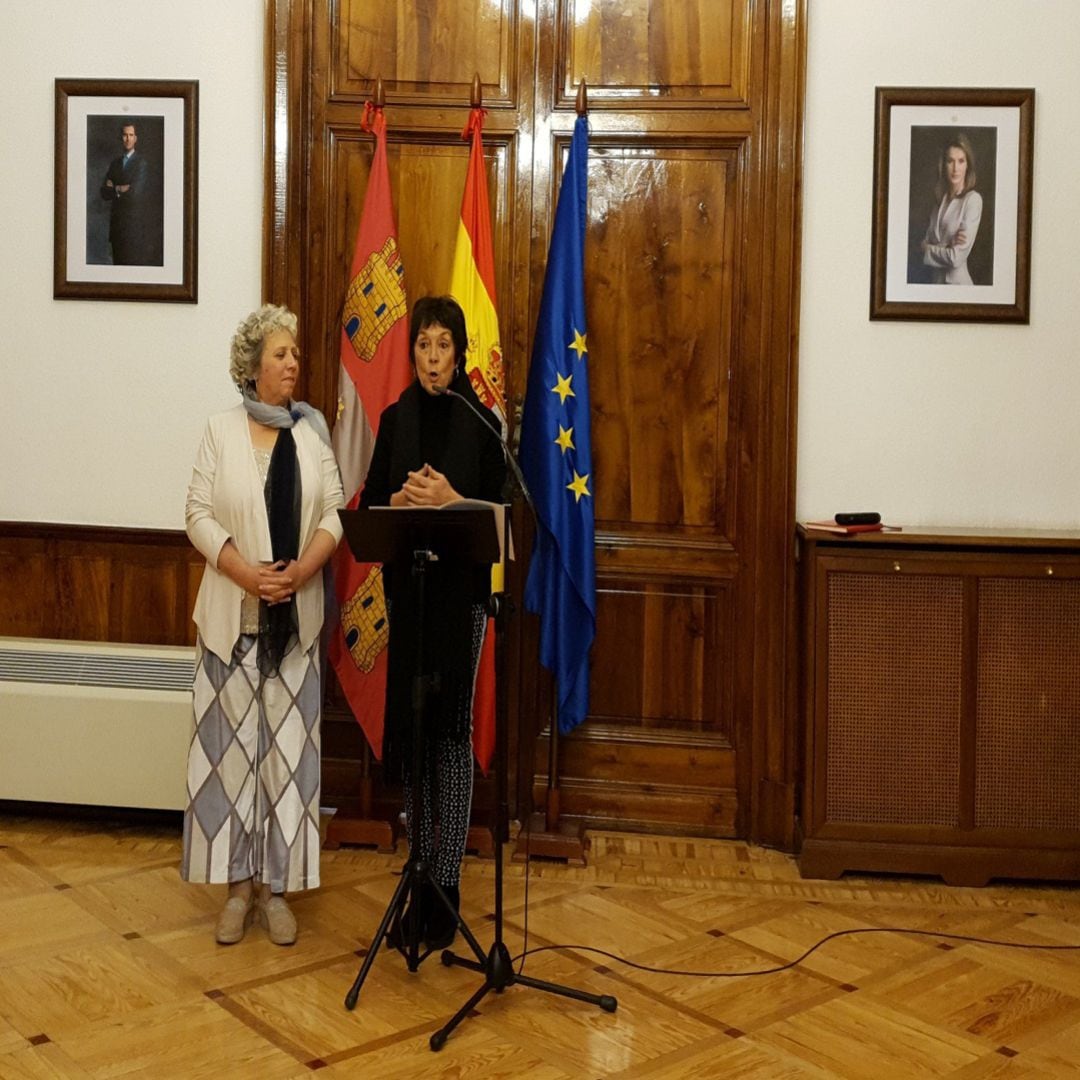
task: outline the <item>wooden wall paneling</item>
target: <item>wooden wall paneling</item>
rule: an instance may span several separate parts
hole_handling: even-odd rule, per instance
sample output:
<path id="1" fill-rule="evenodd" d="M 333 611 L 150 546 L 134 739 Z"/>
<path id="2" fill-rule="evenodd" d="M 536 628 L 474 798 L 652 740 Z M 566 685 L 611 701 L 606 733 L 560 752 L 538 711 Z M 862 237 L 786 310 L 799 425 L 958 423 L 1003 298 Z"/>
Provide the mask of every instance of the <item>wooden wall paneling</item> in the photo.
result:
<path id="1" fill-rule="evenodd" d="M 267 0 L 264 63 L 268 107 L 265 124 L 263 262 L 263 300 L 288 306 L 300 316 L 298 331 L 303 363 L 298 392 L 310 401 L 309 376 L 314 373 L 317 386 L 319 370 L 309 337 L 312 327 L 306 316 L 306 178 L 308 174 L 311 130 L 308 120 L 308 78 L 313 27 L 304 14 L 301 0 Z"/>
<path id="2" fill-rule="evenodd" d="M 731 720 L 730 669 L 733 661 L 730 588 L 709 583 L 611 579 L 598 586 L 598 623 L 592 674 L 589 722 L 561 743 L 560 785 L 564 812 L 598 822 L 623 822 L 624 827 L 667 830 L 676 825 L 702 835 L 735 835 L 736 759 L 730 736 Z M 535 795 L 538 799 L 547 780 L 546 738 L 537 747 Z"/>
<path id="3" fill-rule="evenodd" d="M 167 644 L 185 617 L 190 617 L 191 609 L 184 610 L 186 598 L 186 568 L 178 562 L 162 565 L 157 559 L 133 559 L 120 557 L 115 561 L 112 585 L 113 594 L 109 609 L 114 625 L 110 628 L 115 640 L 154 644 Z"/>
<path id="4" fill-rule="evenodd" d="M 380 76 L 395 101 L 416 105 L 468 102 L 474 72 L 480 75 L 486 103 L 507 104 L 515 98 L 517 5 L 513 0 L 479 3 L 474 0 L 433 0 L 417 3 L 372 3 L 368 0 L 340 0 L 337 19 L 333 21 L 330 57 L 332 62 L 331 95 L 367 96 L 375 79 Z"/>
<path id="5" fill-rule="evenodd" d="M 757 398 L 743 414 L 756 437 L 745 446 L 745 465 L 754 464 L 755 498 L 742 505 L 751 515 L 754 534 L 747 546 L 753 582 L 741 598 L 765 614 L 740 624 L 753 627 L 753 662 L 742 669 L 753 676 L 741 689 L 750 694 L 749 708 L 740 714 L 747 727 L 740 740 L 749 750 L 749 768 L 741 774 L 740 802 L 747 812 L 747 832 L 753 839 L 790 849 L 795 841 L 797 672 L 794 506 L 797 397 L 797 344 L 801 198 L 800 194 L 801 142 L 806 53 L 806 0 L 769 4 L 766 31 L 760 52 L 763 70 L 751 76 L 760 98 L 756 130 L 749 236 L 754 238 L 744 260 L 745 286 L 756 299 L 747 305 L 748 319 L 742 344 L 756 360 L 759 376 Z"/>
<path id="6" fill-rule="evenodd" d="M 557 74 L 560 108 L 572 106 L 580 78 L 588 82 L 591 109 L 699 107 L 706 103 L 744 105 L 748 96 L 746 82 L 750 48 L 748 6 L 738 0 L 621 0 L 602 4 L 589 0 L 565 0 L 560 30 L 564 42 Z"/>
<path id="7" fill-rule="evenodd" d="M 0 634 L 72 640 L 124 642 L 142 644 L 192 644 L 195 638 L 191 615 L 204 561 L 181 532 L 41 523 L 0 522 L 0 565 L 19 566 L 19 572 L 0 576 Z"/>
<path id="8" fill-rule="evenodd" d="M 585 251 L 598 549 L 598 634 L 593 650 L 590 718 L 561 745 L 561 809 L 594 823 L 670 829 L 673 817 L 687 831 L 730 833 L 734 830 L 734 769 L 728 769 L 728 818 L 716 804 L 721 770 L 687 770 L 688 762 L 706 760 L 676 729 L 707 728 L 707 745 L 717 724 L 715 699 L 706 704 L 693 676 L 693 644 L 684 626 L 670 625 L 664 654 L 653 653 L 663 634 L 640 585 L 628 587 L 611 576 L 631 559 L 635 573 L 664 581 L 673 568 L 671 541 L 680 531 L 700 533 L 698 555 L 703 563 L 724 510 L 727 418 L 726 397 L 731 318 L 722 276 L 731 277 L 737 171 L 729 169 L 738 138 L 725 146 L 695 118 L 617 116 L 598 109 L 590 112 L 589 216 Z M 574 117 L 551 102 L 547 114 L 538 107 L 533 213 L 543 222 L 537 253 L 540 281 L 552 214 Z M 681 688 L 682 709 L 665 709 L 655 693 L 659 684 Z M 547 778 L 547 738 L 541 736 L 535 749 L 538 793 Z M 564 52 L 540 58 L 540 69 L 575 70 Z M 703 285 L 714 302 L 689 304 L 685 300 Z M 604 95 L 590 78 L 590 105 Z M 563 22 L 563 49 L 572 47 L 573 36 Z M 651 718 L 653 711 L 678 718 L 668 724 Z M 662 675 L 669 656 L 678 657 L 675 668 Z M 681 786 L 692 773 L 701 785 Z"/>
<path id="9" fill-rule="evenodd" d="M 728 447 L 730 432 L 729 373 L 732 361 L 732 315 L 739 166 L 739 148 L 725 145 L 610 145 L 611 136 L 596 139 L 590 147 L 589 216 L 586 250 L 586 275 L 590 341 L 601 359 L 589 368 L 593 406 L 593 452 L 596 474 L 608 480 L 596 490 L 597 529 L 605 533 L 628 530 L 660 535 L 697 530 L 721 536 L 734 529 L 729 496 L 734 470 Z"/>
<path id="10" fill-rule="evenodd" d="M 191 616 L 194 610 L 195 602 L 205 569 L 205 562 L 200 558 L 187 564 L 186 579 L 186 601 L 185 608 L 187 616 L 186 624 L 188 633 L 186 643 L 192 645 L 196 644 L 196 628 Z"/>
<path id="11" fill-rule="evenodd" d="M 723 696 L 732 660 L 730 588 L 714 583 L 627 580 L 608 577 L 598 589 L 596 656 L 593 662 L 590 715 L 598 724 L 621 724 L 641 730 L 704 734 L 730 749 L 730 716 L 722 712 L 731 702 Z"/>
<path id="12" fill-rule="evenodd" d="M 447 290 L 469 151 L 460 134 L 468 115 L 473 74 L 479 71 L 487 113 L 484 140 L 491 200 L 501 334 L 509 375 L 526 341 L 525 317 L 515 297 L 521 282 L 528 282 L 529 225 L 520 208 L 528 206 L 531 177 L 528 155 L 521 161 L 519 146 L 530 141 L 532 80 L 521 86 L 522 57 L 529 64 L 533 49 L 532 20 L 520 18 L 516 2 L 479 4 L 455 0 L 389 5 L 278 0 L 271 9 L 268 39 L 281 79 L 273 85 L 267 126 L 278 133 L 277 155 L 300 154 L 300 161 L 282 160 L 268 174 L 271 183 L 289 185 L 290 196 L 269 199 L 267 225 L 281 247 L 295 244 L 301 270 L 295 277 L 289 257 L 276 259 L 266 287 L 288 295 L 302 317 L 309 399 L 333 418 L 337 392 L 340 306 L 347 282 L 374 142 L 360 127 L 363 105 L 381 76 L 387 101 L 388 160 L 408 297 Z M 330 675 L 324 729 L 324 779 L 328 796 L 345 811 L 355 802 L 362 746 L 355 723 Z M 383 786 L 377 765 L 374 775 L 377 813 L 396 815 L 400 794 Z M 288 211 L 281 221 L 272 215 L 282 205 Z"/>
<path id="13" fill-rule="evenodd" d="M 386 84 L 392 179 L 410 298 L 448 266 L 465 158 L 459 136 L 467 111 L 471 66 L 480 70 L 488 113 L 485 134 L 493 202 L 500 317 L 513 427 L 522 400 L 560 173 L 574 122 L 573 100 L 579 78 L 589 78 L 591 143 L 587 289 L 598 521 L 598 579 L 606 597 L 623 581 L 650 582 L 657 594 L 617 627 L 641 648 L 644 667 L 667 665 L 681 674 L 666 728 L 648 723 L 658 702 L 644 693 L 638 714 L 623 713 L 612 723 L 595 716 L 565 743 L 571 783 L 582 793 L 575 811 L 594 821 L 590 799 L 614 782 L 600 767 L 607 754 L 625 763 L 629 820 L 649 821 L 647 778 L 631 764 L 651 755 L 664 770 L 676 759 L 696 769 L 715 751 L 713 779 L 677 803 L 688 827 L 791 843 L 794 817 L 789 678 L 794 477 L 794 353 L 804 1 L 629 0 L 619 3 L 414 0 L 391 7 L 327 0 L 272 0 L 268 38 L 275 62 L 267 126 L 276 132 L 267 225 L 276 245 L 267 284 L 302 303 L 316 339 L 305 344 L 315 403 L 336 395 L 337 316 L 366 176 L 370 141 L 358 131 L 360 105 L 380 74 Z M 529 616 L 514 623 L 511 724 L 522 733 L 518 770 L 524 792 L 545 761 L 549 677 L 535 668 L 536 623 Z M 724 662 L 704 648 L 694 616 L 656 615 L 657 595 L 682 589 L 725 611 Z M 604 629 L 595 650 L 594 699 L 602 703 L 627 692 L 607 654 L 618 656 L 623 643 Z M 294 243 L 300 252 L 300 273 L 284 250 Z M 720 670 L 715 693 L 703 672 Z M 524 565 L 510 577 L 520 591 Z"/>
<path id="14" fill-rule="evenodd" d="M 641 77 L 640 27 L 682 17 L 692 5 L 642 4 L 627 13 L 625 4 L 591 6 L 585 21 L 565 5 L 551 67 L 565 74 L 548 117 L 538 108 L 533 211 L 541 221 L 551 212 L 539 192 L 554 194 L 572 115 L 563 115 L 578 77 L 590 69 L 590 221 L 585 258 L 597 260 L 586 274 L 598 529 L 598 583 L 629 565 L 643 573 L 676 574 L 691 566 L 709 582 L 728 581 L 735 599 L 739 659 L 730 669 L 732 745 L 746 751 L 736 774 L 740 832 L 789 846 L 794 840 L 794 725 L 795 681 L 786 674 L 794 653 L 793 544 L 794 309 L 797 203 L 796 173 L 802 78 L 801 5 L 743 5 L 719 31 L 734 56 L 754 59 L 739 71 L 737 92 L 725 91 L 725 108 L 695 112 L 718 79 L 716 36 L 693 41 L 703 62 L 678 85 L 629 85 Z M 597 718 L 562 742 L 568 764 Z M 724 167 L 722 183 L 701 182 L 718 160 Z M 611 161 L 646 159 L 620 174 Z M 550 160 L 542 159 L 544 127 L 551 133 Z M 618 470 L 614 484 L 602 484 L 610 463 Z M 619 212 L 631 223 L 619 237 Z M 540 71 L 548 65 L 541 34 Z M 694 650 L 685 635 L 675 649 Z M 653 270 L 650 290 L 638 285 Z M 664 397 L 679 404 L 665 414 Z M 782 261 L 773 275 L 772 253 Z"/>
<path id="15" fill-rule="evenodd" d="M 47 600 L 51 598 L 51 565 L 41 540 L 15 543 L 0 530 L 0 625 L 0 633 L 13 636 L 44 637 Z"/>
<path id="16" fill-rule="evenodd" d="M 130 641 L 135 628 L 124 626 L 120 610 L 112 611 L 112 601 L 119 593 L 113 588 L 119 573 L 114 574 L 113 553 L 107 550 L 81 550 L 78 541 L 50 544 L 53 554 L 50 595 L 46 615 L 46 637 L 95 641 L 121 640 Z"/>
<path id="17" fill-rule="evenodd" d="M 463 0 L 419 5 L 384 6 L 354 3 L 343 5 L 337 23 L 329 4 L 316 4 L 310 19 L 310 48 L 301 66 L 289 72 L 285 109 L 289 129 L 304 128 L 309 170 L 300 176 L 277 170 L 304 190 L 304 289 L 287 277 L 271 283 L 305 299 L 306 320 L 311 327 L 307 356 L 313 403 L 334 404 L 337 394 L 339 316 L 370 166 L 374 138 L 360 129 L 364 101 L 372 95 L 376 77 L 382 76 L 387 99 L 388 161 L 409 302 L 418 296 L 447 290 L 469 150 L 460 133 L 467 118 L 473 73 L 480 72 L 487 115 L 484 138 L 491 201 L 501 326 L 508 365 L 514 358 L 506 343 L 522 340 L 514 326 L 513 283 L 526 272 L 513 266 L 516 252 L 527 250 L 528 230 L 520 230 L 517 145 L 529 132 L 529 121 L 515 98 L 519 52 L 525 48 L 520 21 L 508 0 L 476 20 L 465 16 Z M 309 18 L 304 4 L 294 3 L 278 15 L 293 28 L 290 38 L 303 37 Z M 479 28 L 478 67 L 472 49 L 447 49 L 474 21 Z M 438 62 L 416 47 L 416 34 L 437 41 Z"/>

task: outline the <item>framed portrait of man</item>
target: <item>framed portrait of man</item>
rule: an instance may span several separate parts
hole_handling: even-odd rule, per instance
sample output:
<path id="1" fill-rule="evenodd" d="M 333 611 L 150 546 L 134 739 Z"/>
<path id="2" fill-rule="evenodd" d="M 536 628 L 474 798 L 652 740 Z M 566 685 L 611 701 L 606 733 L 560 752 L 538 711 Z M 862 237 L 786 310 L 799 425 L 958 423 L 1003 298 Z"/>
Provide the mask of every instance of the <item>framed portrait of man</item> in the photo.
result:
<path id="1" fill-rule="evenodd" d="M 876 97 L 875 147 L 870 318 L 1028 323 L 1029 319 L 1034 91 L 1030 89 L 877 88 Z"/>
<path id="2" fill-rule="evenodd" d="M 56 79 L 54 250 L 54 294 L 55 298 L 192 302 L 197 301 L 197 253 L 196 249 L 198 86 L 196 81 Z"/>

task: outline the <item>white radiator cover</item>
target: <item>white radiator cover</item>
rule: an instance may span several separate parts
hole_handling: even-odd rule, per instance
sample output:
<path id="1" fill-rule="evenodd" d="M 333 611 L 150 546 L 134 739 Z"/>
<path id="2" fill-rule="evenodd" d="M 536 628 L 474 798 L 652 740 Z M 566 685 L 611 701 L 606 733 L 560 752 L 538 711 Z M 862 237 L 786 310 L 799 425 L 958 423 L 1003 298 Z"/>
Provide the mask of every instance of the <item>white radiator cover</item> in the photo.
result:
<path id="1" fill-rule="evenodd" d="M 0 799 L 156 809 L 184 809 L 186 802 L 186 759 L 193 728 L 191 689 L 194 667 L 194 648 L 0 637 Z"/>

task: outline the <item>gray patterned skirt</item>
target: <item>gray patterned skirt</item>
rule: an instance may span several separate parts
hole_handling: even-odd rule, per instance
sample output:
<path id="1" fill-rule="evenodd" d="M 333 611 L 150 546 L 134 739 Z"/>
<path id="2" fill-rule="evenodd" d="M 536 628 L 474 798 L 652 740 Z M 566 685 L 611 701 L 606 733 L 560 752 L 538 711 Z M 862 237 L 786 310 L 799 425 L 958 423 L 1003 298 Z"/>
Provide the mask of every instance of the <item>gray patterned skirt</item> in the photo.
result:
<path id="1" fill-rule="evenodd" d="M 275 678 L 262 677 L 256 665 L 257 636 L 240 635 L 228 665 L 198 641 L 193 695 L 196 727 L 189 753 L 187 776 L 188 804 L 184 819 L 181 877 L 193 883 L 227 883 L 253 878 L 278 893 L 319 886 L 320 711 L 321 705 L 319 642 L 303 653 L 294 637 Z"/>

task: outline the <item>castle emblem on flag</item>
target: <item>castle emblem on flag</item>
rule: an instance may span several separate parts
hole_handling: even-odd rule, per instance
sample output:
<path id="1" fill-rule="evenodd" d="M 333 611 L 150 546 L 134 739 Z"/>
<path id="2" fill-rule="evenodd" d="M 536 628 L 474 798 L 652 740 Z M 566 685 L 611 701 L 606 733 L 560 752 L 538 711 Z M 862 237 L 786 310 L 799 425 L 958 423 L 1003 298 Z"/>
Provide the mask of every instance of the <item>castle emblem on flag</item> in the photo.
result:
<path id="1" fill-rule="evenodd" d="M 382 339 L 397 320 L 405 316 L 406 308 L 402 261 L 395 238 L 391 235 L 378 251 L 373 252 L 349 285 L 345 300 L 342 320 L 344 328 L 359 358 L 366 362 L 371 362 Z"/>
<path id="2" fill-rule="evenodd" d="M 504 368 L 502 354 L 498 347 L 489 348 L 486 364 L 469 367 L 467 372 L 470 383 L 481 402 L 489 409 L 497 409 L 500 416 L 505 414 L 504 379 Z M 476 343 L 474 338 L 470 337 L 470 351 L 474 351 Z"/>
<path id="3" fill-rule="evenodd" d="M 380 566 L 372 566 L 367 576 L 353 595 L 341 606 L 341 623 L 346 645 L 357 668 L 365 674 L 371 671 L 380 652 L 388 646 L 389 627 Z"/>

